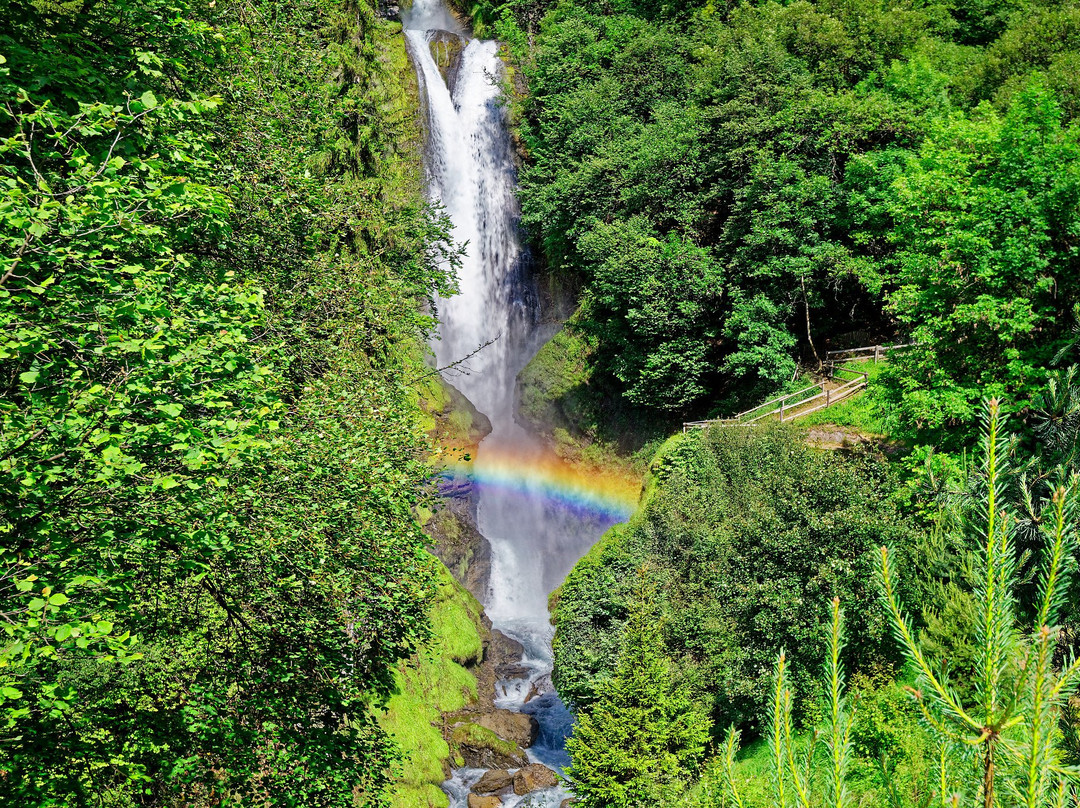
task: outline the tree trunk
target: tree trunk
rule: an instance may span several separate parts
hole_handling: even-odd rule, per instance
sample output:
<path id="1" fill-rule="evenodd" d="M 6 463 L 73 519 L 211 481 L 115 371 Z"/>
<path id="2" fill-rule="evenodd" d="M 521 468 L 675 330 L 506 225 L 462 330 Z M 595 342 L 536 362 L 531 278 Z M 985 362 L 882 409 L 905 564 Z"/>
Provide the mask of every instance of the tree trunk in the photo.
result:
<path id="1" fill-rule="evenodd" d="M 808 297 L 805 282 L 805 278 L 801 278 L 801 284 L 804 297 L 804 302 L 807 338 L 817 364 L 818 371 L 821 371 L 823 364 L 816 350 L 811 334 L 811 327 Z"/>

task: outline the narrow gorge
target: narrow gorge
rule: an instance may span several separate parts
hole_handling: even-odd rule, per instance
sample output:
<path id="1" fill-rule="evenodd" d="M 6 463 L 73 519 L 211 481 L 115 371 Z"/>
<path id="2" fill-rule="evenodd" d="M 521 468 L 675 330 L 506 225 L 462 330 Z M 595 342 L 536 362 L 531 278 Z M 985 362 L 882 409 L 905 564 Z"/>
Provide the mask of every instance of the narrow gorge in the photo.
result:
<path id="1" fill-rule="evenodd" d="M 408 46 L 417 70 L 426 116 L 425 165 L 430 198 L 444 209 L 453 223 L 453 239 L 466 248 L 458 273 L 459 293 L 437 301 L 440 326 L 432 348 L 446 381 L 462 393 L 491 423 L 491 431 L 457 477 L 467 481 L 470 510 L 480 533 L 490 545 L 491 570 L 481 598 L 493 628 L 521 644 L 521 661 L 498 669 L 494 706 L 534 717 L 536 738 L 528 749 L 529 761 L 560 771 L 570 762 L 563 746 L 573 721 L 551 684 L 553 627 L 548 614 L 548 598 L 576 562 L 611 525 L 628 517 L 635 493 L 620 486 L 605 486 L 556 457 L 515 420 L 517 375 L 555 329 L 541 323 L 540 303 L 518 230 L 519 210 L 515 194 L 516 169 L 500 81 L 504 73 L 497 42 L 472 38 L 440 0 L 418 0 L 402 15 Z M 513 788 L 501 773 L 487 777 L 502 797 L 486 796 L 489 805 L 517 806 L 529 787 L 529 804 L 557 806 L 570 795 L 560 786 L 532 787 L 548 783 L 551 775 L 537 768 L 539 781 Z M 445 786 L 453 806 L 463 806 L 487 769 L 468 766 L 456 769 Z"/>

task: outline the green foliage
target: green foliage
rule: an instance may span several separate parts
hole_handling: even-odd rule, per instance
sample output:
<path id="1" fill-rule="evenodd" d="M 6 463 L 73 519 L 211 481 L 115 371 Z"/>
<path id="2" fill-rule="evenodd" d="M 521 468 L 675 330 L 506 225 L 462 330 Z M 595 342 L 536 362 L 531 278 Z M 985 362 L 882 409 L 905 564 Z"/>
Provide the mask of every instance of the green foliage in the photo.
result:
<path id="1" fill-rule="evenodd" d="M 700 758 L 708 736 L 708 720 L 690 698 L 685 686 L 678 686 L 664 655 L 656 613 L 643 574 L 627 619 L 614 672 L 597 702 L 577 714 L 573 736 L 566 743 L 573 762 L 568 774 L 577 800 L 586 808 L 636 808 L 671 803 L 686 787 L 687 776 Z"/>
<path id="2" fill-rule="evenodd" d="M 848 732 L 850 744 L 845 780 L 849 804 L 895 808 L 927 808 L 935 795 L 937 773 L 933 747 L 926 729 L 919 723 L 918 712 L 903 684 L 894 681 L 888 668 L 852 676 L 843 697 L 851 722 Z M 704 808 L 776 808 L 777 761 L 768 736 L 739 748 L 743 733 L 736 729 L 729 732 L 706 767 L 697 787 L 679 804 Z M 787 755 L 808 767 L 799 772 L 811 789 L 813 804 L 832 804 L 829 799 L 833 777 L 827 743 L 832 694 L 827 675 L 820 688 L 823 695 L 807 723 L 794 725 L 789 747 L 784 735 L 782 712 L 780 730 L 781 748 L 780 771 L 785 779 L 785 796 L 796 801 Z"/>
<path id="3" fill-rule="evenodd" d="M 591 318 L 584 309 L 579 309 L 553 338 L 545 343 L 517 377 L 520 394 L 519 413 L 538 433 L 550 435 L 559 454 L 597 468 L 627 467 L 630 473 L 641 476 L 659 445 L 678 427 L 678 413 L 660 414 L 634 407 L 619 392 L 621 385 L 596 372 L 593 358 L 599 338 L 588 337 L 586 329 L 602 331 L 594 320 L 587 326 L 578 327 Z"/>
<path id="4" fill-rule="evenodd" d="M 849 397 L 838 403 L 805 416 L 800 416 L 798 420 L 800 426 L 832 425 L 849 428 L 868 435 L 896 437 L 901 431 L 898 421 L 886 398 L 882 377 L 888 364 L 887 360 L 875 362 L 870 360 L 844 363 L 846 368 L 867 374 L 867 387 L 865 391 Z M 839 377 L 843 379 L 853 378 L 852 374 L 841 371 Z"/>
<path id="5" fill-rule="evenodd" d="M 712 715 L 717 728 L 735 723 L 751 728 L 769 697 L 769 670 L 778 646 L 783 646 L 799 669 L 791 681 L 800 713 L 811 700 L 812 686 L 805 674 L 820 657 L 827 639 L 815 604 L 837 595 L 850 604 L 855 641 L 847 653 L 866 664 L 879 655 L 882 625 L 872 588 L 872 547 L 910 541 L 911 530 L 888 499 L 893 483 L 884 467 L 870 458 L 853 459 L 808 449 L 797 431 L 775 426 L 751 429 L 713 429 L 686 436 L 659 459 L 643 505 L 630 524 L 615 528 L 576 566 L 561 589 L 556 610 L 555 677 L 561 695 L 582 709 L 602 698 L 618 657 L 618 642 L 631 601 L 634 571 L 645 564 L 662 602 L 665 651 L 699 694 L 713 700 Z"/>
<path id="6" fill-rule="evenodd" d="M 1067 335 L 1068 316 L 1080 291 L 1074 283 L 1076 257 L 1072 234 L 1080 230 L 1080 127 L 1061 128 L 1059 107 L 1048 92 L 1035 88 L 1018 96 L 1003 120 L 987 109 L 979 120 L 952 119 L 929 137 L 901 180 L 894 183 L 890 212 L 896 224 L 891 238 L 898 244 L 896 289 L 890 296 L 891 307 L 922 347 L 898 353 L 891 369 L 903 416 L 922 427 L 939 428 L 972 422 L 983 396 L 1007 394 L 1017 407 L 1025 407 L 1046 379 L 1045 369 Z"/>
<path id="7" fill-rule="evenodd" d="M 0 7 L 0 184 L 0 323 L 0 610 L 7 616 L 0 639 L 0 804 L 20 805 L 380 804 L 395 752 L 373 713 L 394 687 L 394 668 L 429 631 L 425 607 L 434 568 L 413 515 L 427 475 L 414 398 L 400 382 L 421 368 L 416 343 L 432 322 L 420 310 L 433 288 L 450 289 L 438 262 L 447 230 L 424 209 L 402 101 L 384 88 L 399 81 L 378 56 L 390 33 L 367 2 L 57 3 L 14 0 Z"/>
<path id="8" fill-rule="evenodd" d="M 400 665 L 395 677 L 395 691 L 378 721 L 402 752 L 402 765 L 390 790 L 390 808 L 424 808 L 449 805 L 447 797 L 439 786 L 445 778 L 444 765 L 452 753 L 439 728 L 443 714 L 460 710 L 477 698 L 477 680 L 464 666 L 474 664 L 482 655 L 483 629 L 480 606 L 470 594 L 454 580 L 447 569 L 439 564 L 436 591 L 431 609 L 432 623 L 431 636 L 413 659 Z"/>
<path id="9" fill-rule="evenodd" d="M 843 624 L 838 597 L 832 603 L 827 657 L 824 680 L 826 721 L 821 743 L 824 757 L 820 797 L 814 794 L 813 764 L 817 737 L 803 750 L 796 742 L 792 713 L 793 696 L 787 678 L 787 657 L 781 650 L 774 663 L 769 712 L 768 746 L 771 760 L 770 778 L 773 789 L 773 804 L 779 808 L 785 808 L 789 805 L 805 808 L 816 805 L 838 808 L 853 804 L 847 783 L 848 772 L 853 754 L 852 726 L 853 717 L 846 691 L 846 678 L 841 659 L 843 644 Z M 734 758 L 739 742 L 739 731 L 732 727 L 728 732 L 722 757 L 722 784 L 733 804 L 742 808 L 745 804 L 734 775 Z"/>
<path id="10" fill-rule="evenodd" d="M 628 222 L 601 226 L 581 238 L 580 247 L 584 259 L 595 264 L 588 304 L 575 326 L 596 339 L 602 338 L 612 349 L 610 373 L 621 383 L 622 394 L 634 404 L 652 404 L 660 408 L 680 410 L 703 395 L 712 372 L 705 340 L 719 338 L 717 311 L 722 283 L 719 269 L 706 252 L 671 237 L 665 245 L 653 238 L 646 223 L 634 218 Z"/>
<path id="11" fill-rule="evenodd" d="M 934 645 L 918 639 L 897 598 L 891 550 L 880 547 L 878 574 L 881 598 L 889 611 L 894 633 L 917 680 L 902 705 L 897 702 L 898 686 L 861 688 L 857 715 L 852 717 L 839 660 L 842 640 L 838 600 L 834 600 L 825 669 L 823 708 L 816 726 L 800 739 L 794 730 L 786 654 L 781 651 L 774 664 L 767 742 L 752 753 L 759 760 L 768 752 L 769 766 L 754 770 L 750 785 L 766 785 L 771 793 L 763 800 L 747 786 L 746 767 L 737 763 L 738 731 L 733 728 L 692 804 L 715 806 L 790 806 L 872 804 L 899 806 L 1063 806 L 1075 801 L 1080 774 L 1071 764 L 1064 726 L 1073 719 L 1070 704 L 1080 680 L 1080 664 L 1069 654 L 1059 656 L 1067 584 L 1075 569 L 1075 476 L 1055 489 L 1047 505 L 1034 631 L 1024 629 L 1018 619 L 1019 578 L 1015 540 L 1016 521 L 1005 502 L 1007 460 L 997 402 L 990 401 L 986 418 L 981 471 L 985 489 L 963 528 L 980 544 L 971 599 L 974 607 L 970 641 L 975 653 L 966 697 L 955 687 L 953 660 L 929 656 Z M 860 794 L 858 767 L 877 757 L 880 761 L 880 789 Z M 924 730 L 912 736 L 913 712 L 920 714 Z M 907 759 L 905 772 L 896 758 Z"/>

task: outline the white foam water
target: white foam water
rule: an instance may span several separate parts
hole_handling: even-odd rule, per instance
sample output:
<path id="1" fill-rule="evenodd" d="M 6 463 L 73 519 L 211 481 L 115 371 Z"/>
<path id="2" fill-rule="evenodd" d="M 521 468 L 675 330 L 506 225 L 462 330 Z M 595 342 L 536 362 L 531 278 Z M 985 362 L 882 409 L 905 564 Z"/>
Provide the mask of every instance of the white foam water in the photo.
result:
<path id="1" fill-rule="evenodd" d="M 537 325 L 538 308 L 518 230 L 519 213 L 512 146 L 499 80 L 504 73 L 496 42 L 469 38 L 440 0 L 416 0 L 402 20 L 426 104 L 427 133 L 426 166 L 430 198 L 443 206 L 452 222 L 455 241 L 466 243 L 466 254 L 458 271 L 460 294 L 437 301 L 440 326 L 432 347 L 440 368 L 470 357 L 445 375 L 492 422 L 493 431 L 481 444 L 474 463 L 481 478 L 486 457 L 517 456 L 525 469 L 546 451 L 515 420 L 515 378 L 549 333 Z M 572 728 L 572 719 L 551 685 L 553 631 L 547 608 L 548 595 L 611 523 L 610 518 L 573 511 L 526 485 L 518 488 L 478 487 L 478 528 L 492 546 L 491 584 L 484 605 L 494 626 L 523 643 L 527 677 L 498 683 L 497 706 L 534 715 L 541 729 L 537 742 L 528 750 L 529 757 L 561 772 L 568 763 L 564 743 Z M 428 44 L 447 31 L 467 38 L 452 93 L 438 68 Z M 458 769 L 444 786 L 454 808 L 465 807 L 470 786 L 483 774 L 480 770 Z M 570 793 L 560 786 L 521 797 L 505 795 L 503 806 L 558 806 Z"/>

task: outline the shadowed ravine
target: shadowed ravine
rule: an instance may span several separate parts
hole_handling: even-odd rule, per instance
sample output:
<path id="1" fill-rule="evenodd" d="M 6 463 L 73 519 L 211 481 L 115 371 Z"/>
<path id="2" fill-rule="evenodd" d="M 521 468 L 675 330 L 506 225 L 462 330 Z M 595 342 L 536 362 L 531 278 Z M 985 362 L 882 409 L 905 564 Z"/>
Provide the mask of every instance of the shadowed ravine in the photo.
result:
<path id="1" fill-rule="evenodd" d="M 540 737 L 528 751 L 531 759 L 560 770 L 567 762 L 564 742 L 573 722 L 550 683 L 552 629 L 546 600 L 578 559 L 618 517 L 617 513 L 560 496 L 550 470 L 554 459 L 515 421 L 515 377 L 548 335 L 537 324 L 537 300 L 519 238 L 514 163 L 498 79 L 502 70 L 496 42 L 469 39 L 447 86 L 428 45 L 442 31 L 463 32 L 439 0 L 417 0 L 403 22 L 427 107 L 428 144 L 426 154 L 430 197 L 442 204 L 453 222 L 455 241 L 467 243 L 467 254 L 459 271 L 460 294 L 438 302 L 441 327 L 433 348 L 440 366 L 448 365 L 487 345 L 467 362 L 466 371 L 449 373 L 449 378 L 492 423 L 493 431 L 481 444 L 473 470 L 478 498 L 478 528 L 492 546 L 492 575 L 484 605 L 494 627 L 519 640 L 525 648 L 526 679 L 501 681 L 497 686 L 497 706 L 534 715 L 540 726 Z M 462 769 L 445 785 L 453 806 L 464 806 L 469 787 L 483 772 Z M 568 794 L 557 788 L 519 798 L 511 794 L 502 804 L 558 805 Z"/>

